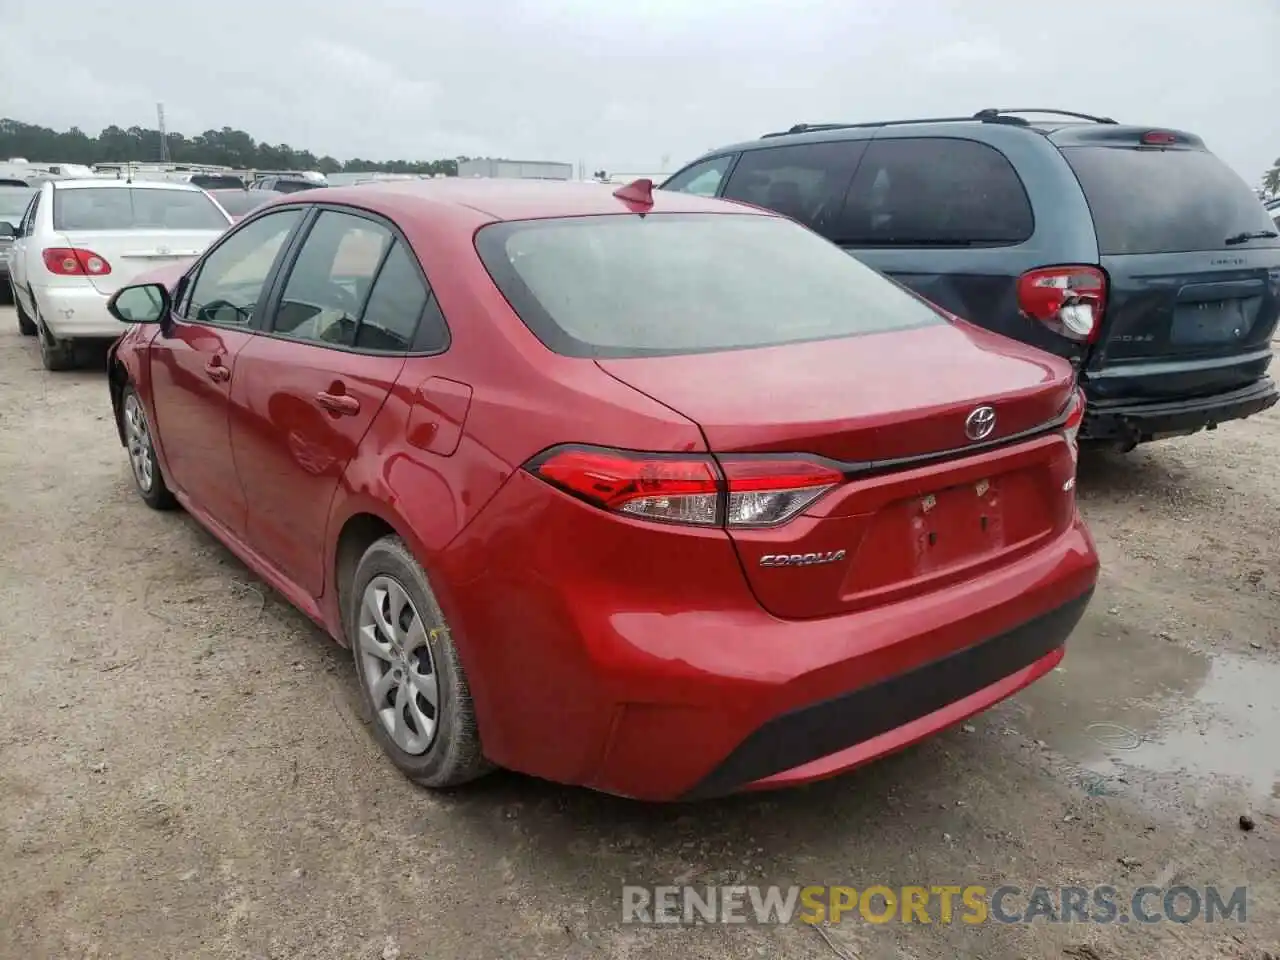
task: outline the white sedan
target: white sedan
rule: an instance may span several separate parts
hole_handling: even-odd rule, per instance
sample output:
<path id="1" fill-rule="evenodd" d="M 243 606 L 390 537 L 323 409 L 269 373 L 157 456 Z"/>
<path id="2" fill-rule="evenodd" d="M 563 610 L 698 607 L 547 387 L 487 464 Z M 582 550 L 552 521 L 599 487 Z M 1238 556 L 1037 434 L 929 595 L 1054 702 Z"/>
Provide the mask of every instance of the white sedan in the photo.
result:
<path id="1" fill-rule="evenodd" d="M 48 370 L 68 369 L 77 363 L 77 341 L 115 339 L 123 330 L 105 308 L 110 296 L 140 273 L 201 254 L 233 222 L 223 209 L 198 187 L 166 182 L 135 182 L 86 179 L 48 181 L 37 191 L 18 226 L 10 254 L 9 274 L 21 332 L 39 337 L 42 362 Z"/>

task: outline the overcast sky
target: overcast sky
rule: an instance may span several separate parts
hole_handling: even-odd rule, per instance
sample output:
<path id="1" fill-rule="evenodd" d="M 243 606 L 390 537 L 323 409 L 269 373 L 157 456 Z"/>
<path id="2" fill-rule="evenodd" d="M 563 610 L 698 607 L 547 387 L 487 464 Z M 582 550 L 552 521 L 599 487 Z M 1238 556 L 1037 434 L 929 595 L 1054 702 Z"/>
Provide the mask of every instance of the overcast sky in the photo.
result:
<path id="1" fill-rule="evenodd" d="M 539 0 L 309 0 L 297 3 L 233 0 L 187 5 L 178 0 L 123 0 L 107 3 L 0 0 L 0 115 L 61 129 L 74 125 L 94 133 L 107 124 L 155 126 L 155 102 L 165 102 L 169 129 L 189 134 L 224 125 L 243 129 L 257 138 L 345 158 L 433 159 L 461 154 L 585 162 L 589 169 L 650 172 L 674 168 L 706 149 L 801 122 L 966 114 L 985 106 L 1055 106 L 1194 131 L 1253 184 L 1280 153 L 1280 0 L 1073 0 L 1069 3 L 983 0 Z"/>

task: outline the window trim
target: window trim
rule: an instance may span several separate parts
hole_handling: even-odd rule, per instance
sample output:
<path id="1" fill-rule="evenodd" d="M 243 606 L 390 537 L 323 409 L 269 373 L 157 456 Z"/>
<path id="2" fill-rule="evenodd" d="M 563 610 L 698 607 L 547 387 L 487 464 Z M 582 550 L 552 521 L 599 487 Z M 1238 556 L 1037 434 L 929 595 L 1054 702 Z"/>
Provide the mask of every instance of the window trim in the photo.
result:
<path id="1" fill-rule="evenodd" d="M 1039 226 L 1035 206 L 1021 174 L 1011 157 L 998 146 L 978 138 L 949 134 L 925 133 L 917 135 L 901 135 L 875 136 L 869 139 L 854 175 L 849 184 L 839 213 L 843 217 L 855 199 L 853 189 L 865 163 L 878 144 L 920 141 L 955 141 L 975 144 L 994 152 L 1003 160 L 1013 174 L 1023 196 L 1030 219 L 1030 229 L 1024 238 L 1014 241 L 958 241 L 954 243 L 876 243 L 861 240 L 855 241 L 835 240 L 843 249 L 877 251 L 908 250 L 973 250 L 1006 249 L 1022 246 L 1033 241 Z"/>
<path id="2" fill-rule="evenodd" d="M 255 306 L 254 313 L 246 324 L 222 323 L 188 318 L 179 308 L 189 308 L 189 298 L 209 258 L 224 245 L 250 224 L 261 217 L 256 216 L 243 219 L 207 249 L 175 285 L 173 305 L 170 311 L 170 317 L 174 322 L 194 326 L 206 326 L 218 329 L 257 333 L 259 316 L 264 307 L 262 299 Z M 296 210 L 300 211 L 301 215 L 278 252 L 264 281 L 263 289 L 269 292 L 273 290 L 276 276 L 282 264 L 282 256 L 288 252 L 296 240 L 298 232 L 307 219 L 307 210 L 303 204 L 291 204 L 262 210 L 263 216 Z"/>
<path id="3" fill-rule="evenodd" d="M 272 339 L 323 349 L 374 357 L 429 357 L 441 355 L 451 348 L 453 340 L 451 327 L 416 251 L 401 229 L 387 217 L 369 210 L 344 203 L 327 202 L 297 203 L 309 210 L 278 266 L 267 295 L 260 307 L 263 311 L 262 323 L 257 323 L 258 318 L 255 310 L 255 332 Z M 404 245 L 427 293 L 411 339 L 411 348 L 420 343 L 423 324 L 433 300 L 444 327 L 443 343 L 437 348 L 428 350 L 389 351 L 303 339 L 276 332 L 272 329 L 285 286 L 307 237 L 319 216 L 326 210 L 351 215 L 368 220 L 388 230 L 394 239 Z M 357 337 L 367 303 L 392 247 L 388 245 L 373 276 L 373 282 L 357 323 Z"/>

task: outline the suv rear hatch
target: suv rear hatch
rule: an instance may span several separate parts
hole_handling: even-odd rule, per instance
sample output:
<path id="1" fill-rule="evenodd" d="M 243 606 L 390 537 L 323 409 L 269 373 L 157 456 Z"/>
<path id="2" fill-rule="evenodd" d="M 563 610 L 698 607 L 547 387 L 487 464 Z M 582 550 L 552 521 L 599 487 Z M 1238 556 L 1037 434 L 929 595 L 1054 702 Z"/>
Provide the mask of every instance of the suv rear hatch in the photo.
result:
<path id="1" fill-rule="evenodd" d="M 1260 200 L 1242 179 L 1192 135 L 1181 132 L 1103 125 L 1072 129 L 1054 137 L 1080 183 L 1092 211 L 1108 293 L 1099 338 L 1085 365 L 1085 382 L 1096 397 L 1148 400 L 1212 395 L 1249 385 L 1261 377 L 1271 359 L 1270 343 L 1280 317 L 1280 239 Z"/>
<path id="2" fill-rule="evenodd" d="M 666 214 L 641 207 L 638 214 L 504 222 L 481 228 L 475 241 L 483 262 L 518 316 L 547 347 L 561 354 L 592 359 L 604 372 L 698 424 L 711 455 L 688 452 L 584 451 L 558 455 L 536 469 L 577 477 L 575 490 L 595 503 L 624 489 L 638 491 L 646 517 L 724 527 L 758 601 L 776 617 L 819 618 L 928 591 L 1020 557 L 1073 522 L 1074 449 L 1058 428 L 1076 389 L 1068 362 L 944 315 L 810 231 L 786 219 L 723 206 L 724 213 Z M 657 457 L 631 475 L 635 462 Z"/>

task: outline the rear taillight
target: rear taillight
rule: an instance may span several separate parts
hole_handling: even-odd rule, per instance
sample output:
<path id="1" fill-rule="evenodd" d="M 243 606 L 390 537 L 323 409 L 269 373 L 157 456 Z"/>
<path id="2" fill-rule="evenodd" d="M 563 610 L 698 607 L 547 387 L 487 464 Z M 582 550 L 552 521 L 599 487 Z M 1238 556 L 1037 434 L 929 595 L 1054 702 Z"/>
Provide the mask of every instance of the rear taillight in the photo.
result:
<path id="1" fill-rule="evenodd" d="M 597 507 L 642 519 L 703 526 L 756 527 L 776 526 L 792 518 L 844 479 L 841 471 L 814 460 L 797 456 L 769 457 L 731 456 L 719 463 L 709 455 L 644 453 L 568 445 L 549 450 L 526 465 L 530 473 Z"/>
<path id="2" fill-rule="evenodd" d="M 111 267 L 107 260 L 91 250 L 80 248 L 46 248 L 42 254 L 44 263 L 49 272 L 62 276 L 99 276 L 111 274 Z"/>
<path id="3" fill-rule="evenodd" d="M 1034 269 L 1021 275 L 1017 282 L 1017 298 L 1020 312 L 1040 322 L 1061 335 L 1080 342 L 1094 342 L 1099 334 L 1107 296 L 1106 277 L 1096 266 L 1060 266 Z"/>

